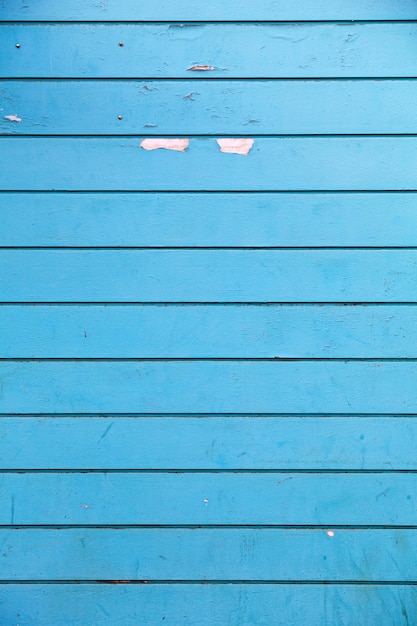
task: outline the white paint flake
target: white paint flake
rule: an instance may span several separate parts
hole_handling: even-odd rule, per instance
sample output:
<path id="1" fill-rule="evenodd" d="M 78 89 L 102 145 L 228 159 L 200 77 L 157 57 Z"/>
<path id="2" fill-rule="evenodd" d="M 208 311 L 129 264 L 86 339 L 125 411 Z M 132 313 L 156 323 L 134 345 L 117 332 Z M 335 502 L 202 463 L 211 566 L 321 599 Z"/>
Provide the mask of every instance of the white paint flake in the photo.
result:
<path id="1" fill-rule="evenodd" d="M 223 139 L 217 139 L 217 142 L 220 148 L 221 152 L 226 153 L 237 154 L 247 156 L 249 153 L 254 143 L 254 139 L 236 138 L 227 138 Z"/>
<path id="2" fill-rule="evenodd" d="M 164 149 L 177 151 L 184 152 L 189 146 L 189 139 L 185 139 L 179 138 L 175 139 L 161 138 L 146 138 L 140 143 L 140 147 L 144 149 L 149 151 L 159 149 Z"/>

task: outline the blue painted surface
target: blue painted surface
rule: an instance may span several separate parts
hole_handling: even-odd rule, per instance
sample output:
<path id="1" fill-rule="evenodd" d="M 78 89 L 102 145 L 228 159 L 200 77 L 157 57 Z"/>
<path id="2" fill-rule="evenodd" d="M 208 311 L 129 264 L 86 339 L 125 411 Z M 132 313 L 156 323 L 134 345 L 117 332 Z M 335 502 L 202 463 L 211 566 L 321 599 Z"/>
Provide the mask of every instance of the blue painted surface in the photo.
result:
<path id="1" fill-rule="evenodd" d="M 250 358 L 397 358 L 413 358 L 417 348 L 417 307 L 413 305 L 391 305 L 384 307 L 376 305 L 260 305 L 115 305 L 51 305 L 38 305 L 31 307 L 16 305 L 0 305 L 0 328 L 14 327 L 13 335 L 4 334 L 0 339 L 0 353 L 3 358 Z"/>
<path id="2" fill-rule="evenodd" d="M 8 156 L 0 172 L 0 190 L 77 191 L 257 191 L 340 191 L 417 190 L 417 136 L 373 137 L 284 137 L 256 138 L 248 156 L 222 152 L 215 137 L 189 138 L 189 148 L 183 152 L 161 149 L 149 151 L 141 147 L 144 136 L 133 137 L 47 138 L 5 137 L 0 139 L 3 150 Z"/>
<path id="3" fill-rule="evenodd" d="M 295 413 L 388 413 L 417 414 L 417 360 L 384 361 L 342 360 L 284 361 L 279 356 L 275 359 L 267 360 L 121 360 L 109 361 L 43 360 L 0 362 L 0 375 L 3 380 L 2 413 L 144 413 L 149 414 L 176 413 Z M 395 389 L 395 393 L 387 397 L 387 389 Z"/>
<path id="4" fill-rule="evenodd" d="M 298 23 L 266 24 L 246 23 L 212 24 L 208 23 L 146 24 L 133 23 L 126 24 L 28 24 L 0 25 L 0 37 L 4 51 L 0 59 L 0 73 L 2 77 L 57 78 L 206 78 L 276 78 L 373 77 L 415 77 L 415 50 L 417 43 L 417 25 L 413 23 L 322 23 L 308 24 Z M 191 70 L 196 66 L 209 66 L 208 70 Z"/>
<path id="5" fill-rule="evenodd" d="M 5 209 L 0 215 L 0 241 L 2 246 L 131 247 L 218 247 L 362 247 L 400 247 L 415 246 L 416 193 L 241 193 L 61 193 L 3 193 L 2 199 Z"/>
<path id="6" fill-rule="evenodd" d="M 139 624 L 180 624 L 184 626 L 254 626 L 303 626 L 307 624 L 311 626 L 357 625 L 378 626 L 387 622 L 396 626 L 407 626 L 417 620 L 417 592 L 414 585 L 406 585 L 320 584 L 316 585 L 296 584 L 232 584 L 224 585 L 202 584 L 153 584 L 148 582 L 135 584 L 65 584 L 47 585 L 10 584 L 0 589 L 0 609 L 5 621 L 12 624 L 18 612 L 20 626 L 53 626 L 57 624 L 70 624 L 76 626 L 85 626 L 85 616 L 89 615 L 92 624 L 110 624 L 120 626 L 135 626 Z"/>
<path id="7" fill-rule="evenodd" d="M 125 138 L 102 137 L 98 138 L 43 138 L 5 137 L 0 139 L 3 150 L 8 156 L 0 173 L 0 189 L 5 190 L 70 191 L 210 191 L 341 191 L 415 190 L 417 186 L 417 137 L 276 137 L 255 139 L 248 157 L 238 154 L 222 153 L 215 138 L 189 138 L 189 148 L 184 152 L 160 149 L 149 151 L 140 147 L 144 136 Z"/>
<path id="8" fill-rule="evenodd" d="M 1 250 L 0 262 L 5 271 L 0 277 L 0 291 L 5 302 L 241 302 L 417 302 L 417 250 L 360 250 L 356 249 L 320 250 L 198 250 L 27 250 Z"/>
<path id="9" fill-rule="evenodd" d="M 10 470 L 61 470 L 132 470 L 274 470 L 279 471 L 302 470 L 411 470 L 416 471 L 417 423 L 413 416 L 356 415 L 330 416 L 324 414 L 291 416 L 216 415 L 158 416 L 146 417 L 135 414 L 128 416 L 102 414 L 98 416 L 2 416 L 3 433 L 0 442 L 0 451 L 3 468 Z"/>
<path id="10" fill-rule="evenodd" d="M 350 0 L 228 2 L 78 0 L 62 3 L 2 0 L 0 126 L 0 327 L 6 329 L 0 339 L 0 541 L 0 624 L 55 626 L 170 624 L 181 626 L 409 626 L 417 621 L 415 595 L 417 540 L 415 523 L 417 419 L 417 236 L 416 5 L 415 0 Z M 146 148 L 150 142 L 176 139 L 189 140 L 184 152 Z M 255 140 L 246 155 L 221 152 L 218 140 L 233 150 L 233 140 Z"/>
<path id="11" fill-rule="evenodd" d="M 415 473 L 393 473 L 389 476 L 379 473 L 225 473 L 180 473 L 177 469 L 174 473 L 133 472 L 129 473 L 65 473 L 5 474 L 0 480 L 0 508 L 0 524 L 31 525 L 183 525 L 325 525 L 329 526 L 342 525 L 357 526 L 378 525 L 413 526 L 415 521 L 415 509 L 417 498 L 417 484 Z M 9 493 L 13 494 L 13 509 L 10 505 Z"/>
<path id="12" fill-rule="evenodd" d="M 417 98 L 417 79 L 391 80 L 252 80 L 210 80 L 197 79 L 190 80 L 141 81 L 137 80 L 52 80 L 2 81 L 0 99 L 3 109 L 0 121 L 1 134 L 66 135 L 116 135 L 137 134 L 140 129 L 148 135 L 174 135 L 179 132 L 190 135 L 254 134 L 259 135 L 350 134 L 415 133 L 417 128 L 417 112 L 414 104 Z M 17 112 L 21 122 L 13 122 L 6 117 Z"/>
<path id="13" fill-rule="evenodd" d="M 44 581 L 51 579 L 65 581 L 121 580 L 148 581 L 259 581 L 325 581 L 414 582 L 417 577 L 417 529 L 392 529 L 265 528 L 238 527 L 220 528 L 25 528 L 17 530 L 0 529 L 0 539 L 7 547 L 6 557 L 0 561 L 0 580 Z"/>
<path id="14" fill-rule="evenodd" d="M 415 20 L 415 0 L 403 0 L 396 2 L 389 0 L 318 0 L 313 4 L 308 0 L 287 0 L 274 3 L 269 0 L 259 0 L 255 3 L 242 3 L 234 0 L 224 3 L 220 0 L 215 0 L 209 3 L 198 0 L 156 0 L 150 5 L 146 2 L 139 3 L 135 0 L 108 0 L 98 3 L 93 0 L 79 0 L 63 1 L 58 4 L 50 0 L 40 3 L 35 0 L 3 0 L 0 4 L 2 9 L 1 20 L 27 20 L 52 21 L 56 20 L 127 21 L 147 20 L 154 21 L 216 21 L 265 20 L 269 21 L 338 20 Z"/>

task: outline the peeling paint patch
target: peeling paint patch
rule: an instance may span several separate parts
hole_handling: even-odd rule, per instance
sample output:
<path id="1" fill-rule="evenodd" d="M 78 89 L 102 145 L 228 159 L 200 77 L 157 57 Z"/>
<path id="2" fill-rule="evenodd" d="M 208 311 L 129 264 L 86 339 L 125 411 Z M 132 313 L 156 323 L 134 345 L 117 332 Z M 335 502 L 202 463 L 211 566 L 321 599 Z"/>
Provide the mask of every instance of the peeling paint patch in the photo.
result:
<path id="1" fill-rule="evenodd" d="M 254 143 L 254 139 L 234 138 L 228 138 L 226 139 L 217 139 L 217 142 L 220 148 L 221 152 L 226 153 L 238 154 L 242 155 L 247 156 L 251 149 Z"/>
<path id="2" fill-rule="evenodd" d="M 208 65 L 200 65 L 196 64 L 186 69 L 189 71 L 212 71 L 216 69 L 216 67 Z"/>
<path id="3" fill-rule="evenodd" d="M 5 116 L 4 120 L 5 119 L 6 119 L 12 122 L 20 122 L 23 120 L 15 114 L 16 115 L 11 115 Z"/>
<path id="4" fill-rule="evenodd" d="M 163 149 L 178 151 L 183 152 L 189 147 L 189 139 L 185 139 L 179 138 L 175 139 L 153 138 L 152 139 L 148 138 L 143 140 L 139 145 L 144 149 L 150 151 L 150 150 Z"/>

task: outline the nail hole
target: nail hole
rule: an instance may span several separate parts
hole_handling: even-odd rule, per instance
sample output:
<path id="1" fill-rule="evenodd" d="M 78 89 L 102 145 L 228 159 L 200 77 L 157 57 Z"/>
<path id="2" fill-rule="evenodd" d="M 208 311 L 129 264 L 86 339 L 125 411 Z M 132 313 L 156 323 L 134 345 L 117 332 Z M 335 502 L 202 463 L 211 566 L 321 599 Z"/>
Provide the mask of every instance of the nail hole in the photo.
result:
<path id="1" fill-rule="evenodd" d="M 20 48 L 20 44 L 18 43 L 16 43 L 16 48 Z"/>
<path id="2" fill-rule="evenodd" d="M 123 42 L 119 42 L 119 46 L 122 47 L 124 46 Z"/>
<path id="3" fill-rule="evenodd" d="M 120 116 L 119 114 L 118 119 L 121 120 L 123 119 L 121 114 Z"/>

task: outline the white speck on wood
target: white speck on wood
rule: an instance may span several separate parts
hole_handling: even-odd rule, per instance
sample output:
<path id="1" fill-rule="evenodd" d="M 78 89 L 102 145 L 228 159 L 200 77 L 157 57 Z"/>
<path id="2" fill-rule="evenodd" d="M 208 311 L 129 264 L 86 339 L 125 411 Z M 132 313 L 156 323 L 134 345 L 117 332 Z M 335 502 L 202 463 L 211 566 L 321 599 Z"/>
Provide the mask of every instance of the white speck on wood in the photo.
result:
<path id="1" fill-rule="evenodd" d="M 23 120 L 15 114 L 16 115 L 11 115 L 5 116 L 5 120 L 6 119 L 12 122 L 20 122 Z"/>

